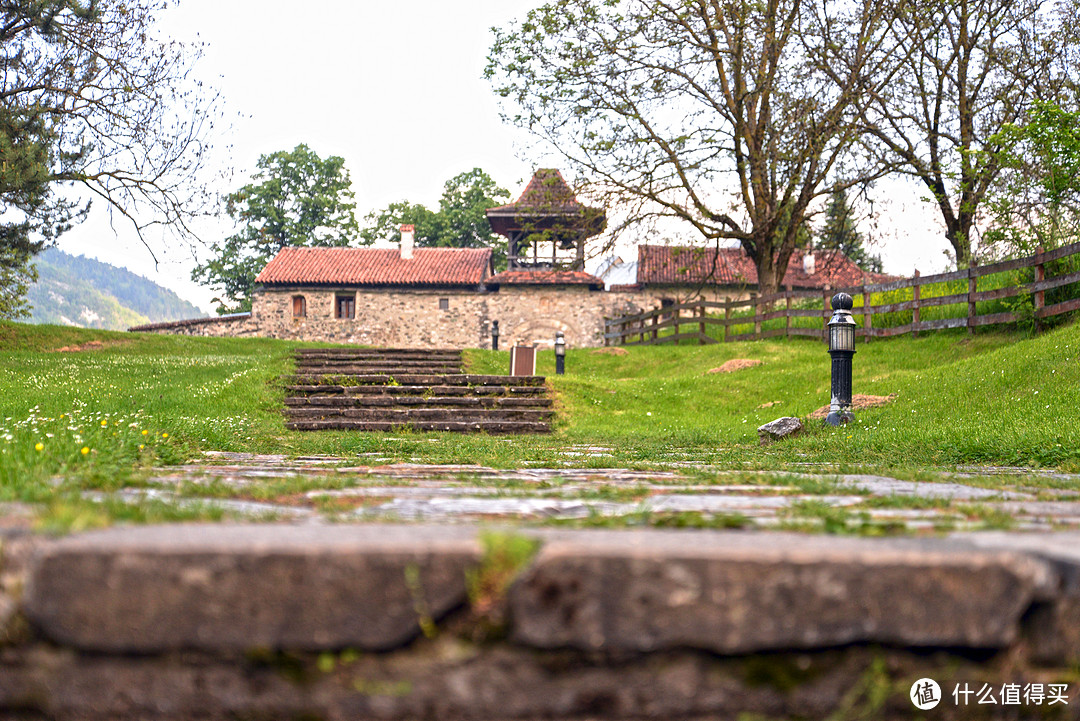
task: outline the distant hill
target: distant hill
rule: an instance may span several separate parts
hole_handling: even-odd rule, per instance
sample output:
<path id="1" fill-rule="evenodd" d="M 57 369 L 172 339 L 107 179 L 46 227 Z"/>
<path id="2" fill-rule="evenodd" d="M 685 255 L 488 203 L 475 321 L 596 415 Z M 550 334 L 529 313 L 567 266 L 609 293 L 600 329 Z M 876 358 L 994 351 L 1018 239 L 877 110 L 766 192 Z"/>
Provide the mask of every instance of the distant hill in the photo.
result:
<path id="1" fill-rule="evenodd" d="M 29 322 L 69 325 L 91 328 L 119 330 L 141 324 L 206 316 L 206 312 L 153 282 L 128 270 L 80 256 L 75 256 L 50 248 L 35 258 L 39 281 L 29 289 L 28 298 L 33 307 Z"/>

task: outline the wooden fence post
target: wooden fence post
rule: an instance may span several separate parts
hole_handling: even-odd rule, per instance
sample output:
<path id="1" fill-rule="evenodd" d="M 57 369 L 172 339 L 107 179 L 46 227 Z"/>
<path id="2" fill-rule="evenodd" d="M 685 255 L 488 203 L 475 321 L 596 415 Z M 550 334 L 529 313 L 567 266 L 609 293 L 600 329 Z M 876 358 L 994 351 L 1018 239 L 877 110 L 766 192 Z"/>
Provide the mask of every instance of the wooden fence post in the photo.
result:
<path id="1" fill-rule="evenodd" d="M 674 316 L 674 335 L 678 336 L 680 332 L 680 323 L 682 308 L 678 307 L 675 311 Z M 673 341 L 675 345 L 678 345 L 679 341 L 677 339 Z"/>
<path id="2" fill-rule="evenodd" d="M 754 339 L 756 340 L 760 338 L 762 322 L 761 321 L 761 311 L 760 294 L 755 294 L 753 297 L 754 303 L 753 307 L 754 313 Z"/>
<path id="3" fill-rule="evenodd" d="M 827 283 L 823 289 L 823 319 L 822 338 L 824 342 L 828 343 L 828 322 L 830 318 L 830 292 L 831 288 Z"/>
<path id="4" fill-rule="evenodd" d="M 974 272 L 975 268 L 969 265 L 968 272 L 968 304 L 967 327 L 969 335 L 973 335 L 975 327 L 976 307 L 976 303 L 974 297 L 976 290 L 976 278 Z"/>
<path id="5" fill-rule="evenodd" d="M 790 337 L 791 319 L 790 313 L 792 305 L 792 286 L 790 283 L 786 285 L 785 294 L 786 309 L 785 312 L 785 338 Z"/>
<path id="6" fill-rule="evenodd" d="M 871 338 L 872 316 L 870 312 L 871 306 L 871 295 L 866 289 L 866 278 L 864 275 L 863 280 L 863 317 L 865 334 L 864 343 L 869 343 Z"/>
<path id="7" fill-rule="evenodd" d="M 651 321 L 652 329 L 651 334 L 651 338 L 652 344 L 657 344 L 658 340 L 658 330 L 657 326 L 659 321 L 659 315 L 653 315 Z"/>
<path id="8" fill-rule="evenodd" d="M 1036 333 L 1042 332 L 1042 324 L 1038 314 L 1043 308 L 1045 304 L 1045 291 L 1039 290 L 1034 293 L 1034 328 Z M 1036 248 L 1035 282 L 1038 283 L 1045 279 L 1045 270 L 1043 262 L 1043 257 L 1044 249 L 1041 245 Z"/>
<path id="9" fill-rule="evenodd" d="M 725 323 L 723 327 L 723 342 L 728 342 L 729 328 L 729 324 L 731 312 L 730 304 L 731 300 L 730 296 L 725 298 L 724 317 Z"/>
<path id="10" fill-rule="evenodd" d="M 920 273 L 918 269 L 915 269 L 913 281 L 913 302 L 914 300 L 912 327 L 912 336 L 918 338 L 918 326 L 920 322 L 920 310 L 921 288 L 919 281 Z"/>
<path id="11" fill-rule="evenodd" d="M 699 317 L 699 345 L 704 345 L 706 341 L 705 342 L 706 325 L 704 321 L 705 315 L 705 307 L 703 303 L 696 309 L 696 313 Z"/>

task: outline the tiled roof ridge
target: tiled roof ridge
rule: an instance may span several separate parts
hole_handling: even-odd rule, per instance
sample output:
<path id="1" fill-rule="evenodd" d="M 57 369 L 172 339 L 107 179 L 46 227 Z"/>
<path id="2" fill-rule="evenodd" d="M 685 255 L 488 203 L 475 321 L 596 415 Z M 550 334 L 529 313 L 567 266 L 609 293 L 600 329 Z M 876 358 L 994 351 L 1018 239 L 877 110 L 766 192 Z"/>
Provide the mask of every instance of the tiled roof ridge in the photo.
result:
<path id="1" fill-rule="evenodd" d="M 579 270 L 505 270 L 487 279 L 486 285 L 493 286 L 502 284 L 525 285 L 573 285 L 586 284 L 603 288 L 604 281 L 595 275 Z"/>

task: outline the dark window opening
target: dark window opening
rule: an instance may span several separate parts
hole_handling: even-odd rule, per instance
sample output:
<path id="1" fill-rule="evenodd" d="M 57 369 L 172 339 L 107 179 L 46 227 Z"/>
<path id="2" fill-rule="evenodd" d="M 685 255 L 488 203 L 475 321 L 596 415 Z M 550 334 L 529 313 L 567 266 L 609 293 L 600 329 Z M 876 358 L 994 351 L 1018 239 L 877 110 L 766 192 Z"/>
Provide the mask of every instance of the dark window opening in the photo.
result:
<path id="1" fill-rule="evenodd" d="M 355 317 L 355 296 L 336 296 L 336 318 L 341 319 L 351 319 Z"/>
<path id="2" fill-rule="evenodd" d="M 293 317 L 306 317 L 306 300 L 304 296 L 298 295 L 293 297 Z"/>
<path id="3" fill-rule="evenodd" d="M 439 310 L 449 310 L 449 298 L 439 298 Z"/>

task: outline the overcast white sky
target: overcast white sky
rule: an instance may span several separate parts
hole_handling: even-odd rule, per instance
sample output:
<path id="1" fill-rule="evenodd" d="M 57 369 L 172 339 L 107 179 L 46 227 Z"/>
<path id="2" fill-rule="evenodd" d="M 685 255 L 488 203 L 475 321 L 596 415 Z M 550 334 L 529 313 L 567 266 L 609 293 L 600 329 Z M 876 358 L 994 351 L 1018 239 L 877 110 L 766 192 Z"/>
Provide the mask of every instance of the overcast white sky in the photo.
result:
<path id="1" fill-rule="evenodd" d="M 414 0 L 405 4 L 367 0 L 310 0 L 302 5 L 281 0 L 181 0 L 180 6 L 163 17 L 162 28 L 179 40 L 201 40 L 208 45 L 198 73 L 222 92 L 233 128 L 217 143 L 233 147 L 228 161 L 236 172 L 226 191 L 247 182 L 260 155 L 306 143 L 322 156 L 342 155 L 352 178 L 359 216 L 401 198 L 436 206 L 445 179 L 478 166 L 517 196 L 534 168 L 555 162 L 529 152 L 528 138 L 500 123 L 496 101 L 482 73 L 490 40 L 489 29 L 521 16 L 540 0 Z M 119 221 L 113 228 L 100 208 L 94 218 L 60 238 L 60 249 L 133 269 L 209 310 L 212 292 L 189 281 L 193 252 L 185 247 L 164 248 L 156 270 L 152 256 Z M 887 211 L 875 228 L 862 229 L 881 242 L 887 271 L 907 275 L 917 266 L 923 273 L 944 268 L 945 241 L 918 199 L 918 192 L 899 188 L 883 193 L 876 209 Z"/>

